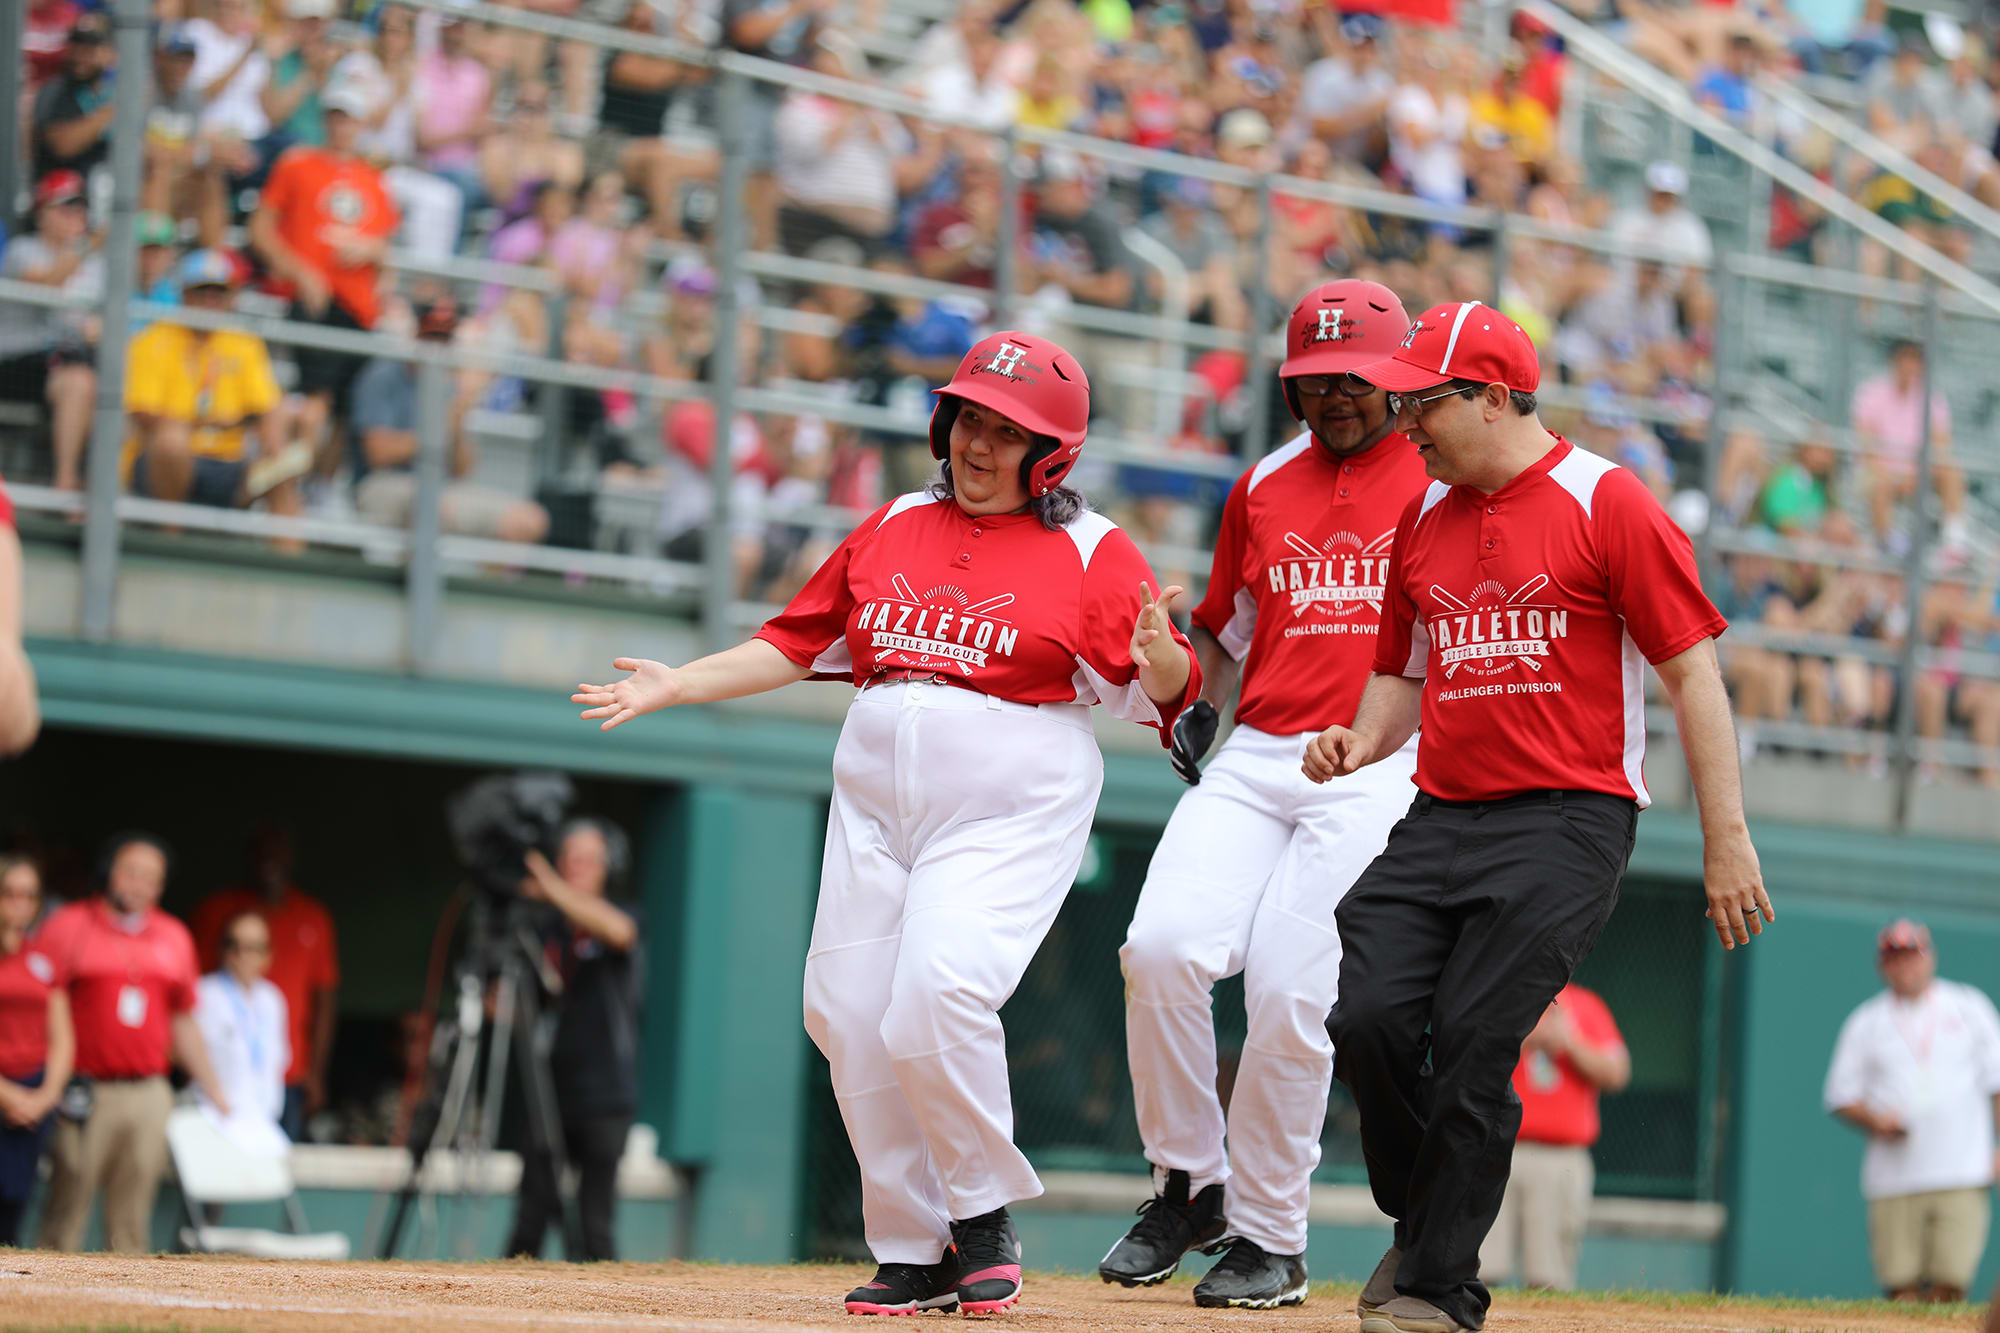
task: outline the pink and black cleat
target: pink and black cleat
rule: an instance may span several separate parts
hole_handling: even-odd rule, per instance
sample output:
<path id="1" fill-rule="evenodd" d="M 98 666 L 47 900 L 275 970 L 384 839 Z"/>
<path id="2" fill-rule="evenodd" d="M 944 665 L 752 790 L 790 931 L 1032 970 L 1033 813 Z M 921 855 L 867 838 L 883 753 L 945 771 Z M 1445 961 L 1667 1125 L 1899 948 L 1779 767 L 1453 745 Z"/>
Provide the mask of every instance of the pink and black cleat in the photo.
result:
<path id="1" fill-rule="evenodd" d="M 948 1250 L 939 1262 L 930 1265 L 883 1263 L 872 1280 L 850 1292 L 844 1302 L 848 1314 L 867 1315 L 915 1315 L 931 1309 L 950 1314 L 959 1308 L 957 1282 L 961 1267 L 956 1253 Z"/>
<path id="2" fill-rule="evenodd" d="M 1011 1220 L 1004 1207 L 965 1221 L 951 1223 L 960 1266 L 956 1284 L 957 1299 L 964 1315 L 998 1314 L 1018 1302 L 1022 1289 L 1021 1248 Z"/>

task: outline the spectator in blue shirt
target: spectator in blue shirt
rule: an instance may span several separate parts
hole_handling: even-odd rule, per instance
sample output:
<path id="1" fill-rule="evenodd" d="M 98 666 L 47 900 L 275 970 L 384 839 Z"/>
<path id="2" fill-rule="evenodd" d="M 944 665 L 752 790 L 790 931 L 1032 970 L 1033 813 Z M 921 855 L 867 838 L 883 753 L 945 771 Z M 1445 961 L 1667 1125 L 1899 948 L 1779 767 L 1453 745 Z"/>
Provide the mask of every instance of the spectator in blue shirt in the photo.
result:
<path id="1" fill-rule="evenodd" d="M 1730 38 L 1720 64 L 1709 66 L 1698 76 L 1692 90 L 1696 101 L 1739 127 L 1747 125 L 1754 108 L 1754 91 L 1752 84 L 1758 70 L 1761 54 L 1758 39 L 1746 33 L 1737 33 Z"/>

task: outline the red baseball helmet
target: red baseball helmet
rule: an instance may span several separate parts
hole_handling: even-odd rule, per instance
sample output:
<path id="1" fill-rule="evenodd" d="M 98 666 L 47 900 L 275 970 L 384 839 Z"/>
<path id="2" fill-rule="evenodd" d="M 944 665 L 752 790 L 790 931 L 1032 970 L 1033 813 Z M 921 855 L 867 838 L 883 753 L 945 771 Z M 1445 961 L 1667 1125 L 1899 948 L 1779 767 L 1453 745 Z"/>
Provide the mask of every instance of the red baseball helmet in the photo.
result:
<path id="1" fill-rule="evenodd" d="M 1302 416 L 1297 394 L 1290 380 L 1299 375 L 1344 373 L 1393 354 L 1411 324 L 1400 298 L 1382 284 L 1354 279 L 1340 279 L 1315 287 L 1296 306 L 1288 323 L 1285 358 L 1279 371 L 1287 403 L 1295 418 Z"/>
<path id="2" fill-rule="evenodd" d="M 1090 411 L 1088 382 L 1080 365 L 1065 349 L 1048 339 L 1015 331 L 1002 331 L 983 339 L 966 354 L 951 382 L 939 390 L 929 428 L 932 456 L 941 460 L 948 458 L 950 432 L 962 402 L 973 402 L 1005 416 L 1038 437 L 1046 437 L 1052 444 L 1029 451 L 1024 482 L 1031 496 L 1040 497 L 1056 488 L 1079 456 L 1086 436 Z"/>

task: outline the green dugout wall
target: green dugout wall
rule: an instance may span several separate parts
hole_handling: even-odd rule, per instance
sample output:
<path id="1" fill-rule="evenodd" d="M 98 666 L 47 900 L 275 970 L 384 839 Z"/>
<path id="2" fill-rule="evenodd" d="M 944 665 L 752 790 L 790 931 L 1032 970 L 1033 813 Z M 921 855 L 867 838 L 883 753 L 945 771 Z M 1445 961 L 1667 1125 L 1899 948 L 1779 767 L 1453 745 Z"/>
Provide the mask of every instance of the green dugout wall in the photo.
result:
<path id="1" fill-rule="evenodd" d="M 816 1122 L 813 1083 L 821 1074 L 798 1021 L 798 983 L 815 888 L 834 726 L 748 708 L 686 710 L 603 736 L 580 722 L 560 692 L 32 639 L 51 729 L 416 760 L 464 767 L 551 766 L 631 787 L 627 798 L 643 857 L 636 889 L 654 938 L 645 1118 L 662 1130 L 662 1153 L 693 1177 L 693 1212 L 681 1232 L 699 1258 L 767 1260 L 811 1249 L 807 1183 L 815 1138 L 839 1127 Z M 1622 916 L 1628 940 L 1594 958 L 1584 978 L 1610 995 L 1633 1041 L 1656 1054 L 1624 1114 L 1638 1142 L 1654 1127 L 1655 1151 L 1603 1167 L 1634 1193 L 1717 1198 L 1729 1208 L 1724 1234 L 1707 1258 L 1622 1243 L 1605 1280 L 1719 1285 L 1748 1291 L 1859 1295 L 1870 1289 L 1858 1186 L 1859 1140 L 1819 1113 L 1819 1087 L 1834 1034 L 1848 1010 L 1873 990 L 1872 931 L 1898 910 L 1925 917 L 1938 935 L 1946 975 L 2000 992 L 2000 897 L 1991 848 L 1800 826 L 1759 825 L 1758 844 L 1781 917 L 1773 934 L 1727 956 L 1686 927 L 1700 913 L 1698 828 L 1689 812 L 1657 808 L 1644 817 Z M 1100 820 L 1102 855 L 1139 862 L 1180 788 L 1154 754 L 1110 752 Z M 1045 1220 L 1043 1261 L 1084 1266 L 1121 1220 L 1111 1211 Z M 1136 1166 L 1098 1151 L 1045 1161 L 1056 1169 Z M 1340 1246 L 1339 1267 L 1374 1242 L 1364 1226 Z M 1327 1180 L 1352 1180 L 1351 1164 L 1330 1163 Z"/>

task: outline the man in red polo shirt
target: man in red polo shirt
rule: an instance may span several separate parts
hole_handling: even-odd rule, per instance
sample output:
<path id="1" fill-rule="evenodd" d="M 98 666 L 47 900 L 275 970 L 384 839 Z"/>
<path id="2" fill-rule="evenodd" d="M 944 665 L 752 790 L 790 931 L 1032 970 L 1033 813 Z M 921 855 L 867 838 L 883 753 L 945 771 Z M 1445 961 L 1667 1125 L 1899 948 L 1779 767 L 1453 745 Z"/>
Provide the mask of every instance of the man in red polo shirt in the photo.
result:
<path id="1" fill-rule="evenodd" d="M 0 483 L 0 758 L 18 754 L 31 746 L 39 732 L 40 719 L 35 675 L 22 643 L 23 580 L 21 549 L 16 531 L 13 506 L 4 486 Z"/>
<path id="2" fill-rule="evenodd" d="M 1375 1202 L 1395 1220 L 1394 1242 L 1359 1299 L 1363 1333 L 1448 1333 L 1483 1326 L 1490 1296 L 1478 1277 L 1479 1248 L 1500 1207 L 1521 1108 L 1509 1084 L 1521 1045 L 1598 937 L 1612 908 L 1648 795 L 1643 781 L 1644 667 L 1651 662 L 1672 702 L 1701 814 L 1708 913 L 1725 947 L 1734 948 L 1775 919 L 1743 817 L 1735 735 L 1712 641 L 1726 626 L 1701 590 L 1690 543 L 1636 476 L 1548 432 L 1537 419 L 1538 355 L 1525 332 L 1491 307 L 1472 302 L 1439 305 L 1419 317 L 1395 355 L 1353 373 L 1389 392 L 1399 427 L 1417 447 L 1433 483 L 1406 509 L 1395 535 L 1372 674 L 1351 725 L 1330 727 L 1308 745 L 1303 769 L 1318 782 L 1345 775 L 1396 752 L 1421 725 L 1413 806 L 1335 913 L 1344 955 L 1332 1023 L 1337 1075 L 1354 1093 Z"/>
<path id="3" fill-rule="evenodd" d="M 283 995 L 288 1006 L 291 1061 L 285 1075 L 285 1099 L 280 1123 L 293 1141 L 303 1140 L 306 1119 L 325 1104 L 325 1076 L 336 1030 L 339 971 L 337 944 L 332 918 L 325 906 L 292 883 L 293 847 L 287 831 L 269 825 L 251 835 L 248 884 L 221 889 L 201 901 L 190 920 L 204 975 L 221 967 L 221 932 L 234 917 L 245 912 L 259 913 L 269 926 L 271 949 L 269 979 Z"/>
<path id="4" fill-rule="evenodd" d="M 136 831 L 111 838 L 100 862 L 101 895 L 59 909 L 46 922 L 36 942 L 69 997 L 76 1040 L 75 1071 L 91 1080 L 95 1097 L 89 1115 L 81 1124 L 65 1116 L 59 1122 L 51 1156 L 53 1169 L 41 1226 L 42 1246 L 64 1250 L 79 1249 L 94 1198 L 103 1190 L 106 1240 L 115 1252 L 149 1252 L 152 1203 L 168 1157 L 164 1126 L 174 1098 L 166 1074 L 177 1061 L 225 1114 L 229 1109 L 192 1016 L 197 978 L 192 940 L 180 921 L 157 909 L 169 865 L 163 842 Z"/>
<path id="5" fill-rule="evenodd" d="M 1517 1273 L 1526 1286 L 1562 1290 L 1576 1289 L 1578 1256 L 1595 1183 L 1591 1149 L 1600 1134 L 1599 1094 L 1620 1091 L 1630 1080 L 1631 1060 L 1609 1009 L 1596 993 L 1573 983 L 1564 987 L 1525 1041 L 1511 1082 L 1522 1104 L 1521 1122 L 1501 1210 L 1481 1252 L 1482 1277 L 1508 1283 Z"/>

